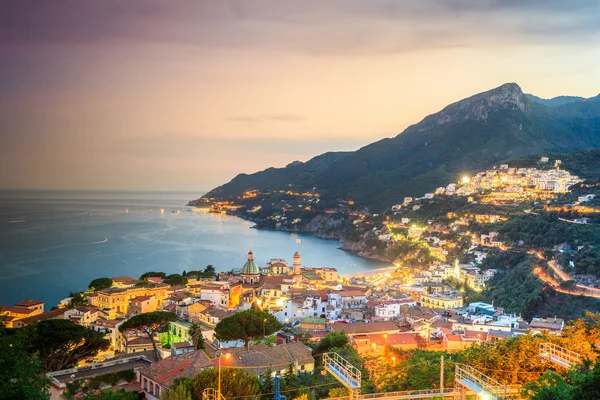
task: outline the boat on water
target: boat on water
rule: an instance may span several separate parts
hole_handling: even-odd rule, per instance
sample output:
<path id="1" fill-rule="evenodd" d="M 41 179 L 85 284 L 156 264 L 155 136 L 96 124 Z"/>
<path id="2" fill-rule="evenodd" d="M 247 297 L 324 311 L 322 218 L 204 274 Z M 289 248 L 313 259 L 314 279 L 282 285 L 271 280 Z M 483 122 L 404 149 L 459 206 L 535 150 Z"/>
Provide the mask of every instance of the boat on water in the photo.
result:
<path id="1" fill-rule="evenodd" d="M 99 244 L 106 243 L 108 240 L 108 238 L 104 238 L 104 240 L 92 242 L 94 244 Z"/>
<path id="2" fill-rule="evenodd" d="M 8 223 L 21 223 L 27 221 L 24 219 L 12 219 L 14 220 L 9 220 Z"/>

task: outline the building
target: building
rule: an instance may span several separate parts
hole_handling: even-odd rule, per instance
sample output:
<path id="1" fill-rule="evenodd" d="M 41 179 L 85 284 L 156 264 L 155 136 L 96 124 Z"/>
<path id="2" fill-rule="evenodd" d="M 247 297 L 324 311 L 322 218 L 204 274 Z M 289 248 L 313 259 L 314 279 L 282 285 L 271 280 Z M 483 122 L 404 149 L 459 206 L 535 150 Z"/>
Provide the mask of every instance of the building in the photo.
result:
<path id="1" fill-rule="evenodd" d="M 421 305 L 425 307 L 437 308 L 442 309 L 450 309 L 459 308 L 463 306 L 463 298 L 462 294 L 453 292 L 448 292 L 444 293 L 439 293 L 423 294 L 421 297 Z"/>
<path id="2" fill-rule="evenodd" d="M 381 354 L 387 345 L 399 350 L 417 349 L 419 341 L 414 333 L 392 333 L 390 334 L 363 334 L 352 336 L 352 345 L 361 355 L 370 354 Z"/>
<path id="3" fill-rule="evenodd" d="M 98 292 L 98 307 L 109 312 L 109 318 L 114 319 L 118 315 L 127 315 L 131 300 L 141 296 L 155 297 L 156 307 L 160 307 L 167 297 L 167 290 L 168 286 L 164 284 L 149 284 L 149 286 L 141 287 L 135 287 L 119 288 L 115 287 L 99 291 Z"/>
<path id="4" fill-rule="evenodd" d="M 129 288 L 134 286 L 138 281 L 139 280 L 126 276 L 119 276 L 111 278 L 111 279 L 113 283 L 112 287 L 119 288 Z"/>
<path id="5" fill-rule="evenodd" d="M 260 269 L 256 264 L 253 259 L 253 254 L 251 250 L 248 253 L 247 261 L 243 266 L 241 274 L 243 284 L 258 284 L 260 279 Z"/>
<path id="6" fill-rule="evenodd" d="M 555 318 L 533 318 L 529 326 L 530 329 L 535 333 L 539 333 L 546 332 L 554 334 L 560 334 L 564 327 L 564 320 L 559 318 L 553 317 Z"/>
<path id="7" fill-rule="evenodd" d="M 313 372 L 315 361 L 307 347 L 300 342 L 292 342 L 271 347 L 261 344 L 252 347 L 248 350 L 239 347 L 229 348 L 224 351 L 230 354 L 229 358 L 221 357 L 221 368 L 242 368 L 249 374 L 255 376 L 263 376 L 269 369 L 273 376 L 283 376 L 291 365 L 295 373 L 300 372 Z M 212 364 L 216 367 L 218 366 L 219 358 L 214 358 Z"/>
<path id="8" fill-rule="evenodd" d="M 156 300 L 155 296 L 138 296 L 130 301 L 127 316 L 131 316 L 143 313 L 156 311 L 157 307 L 156 304 Z"/>
<path id="9" fill-rule="evenodd" d="M 12 306 L 0 306 L 0 321 L 4 322 L 7 328 L 17 328 L 22 326 L 18 321 L 34 316 L 41 315 L 44 311 L 44 302 L 33 300 L 24 300 Z"/>
<path id="10" fill-rule="evenodd" d="M 140 371 L 140 379 L 141 387 L 144 392 L 147 400 L 158 400 L 162 393 L 170 389 L 177 379 L 184 378 L 192 378 L 203 370 L 213 367 L 213 361 L 201 350 L 199 350 L 165 358 L 159 361 L 148 368 Z"/>
<path id="11" fill-rule="evenodd" d="M 344 323 L 337 323 L 331 324 L 331 332 L 345 332 L 350 338 L 357 335 L 374 334 L 387 334 L 400 333 L 400 327 L 393 322 L 381 321 L 382 322 L 362 323 L 356 323 L 352 324 Z"/>
<path id="12" fill-rule="evenodd" d="M 267 264 L 266 268 L 265 268 L 268 275 L 288 275 L 290 272 L 290 267 L 284 259 L 277 259 L 275 258 L 270 260 Z"/>

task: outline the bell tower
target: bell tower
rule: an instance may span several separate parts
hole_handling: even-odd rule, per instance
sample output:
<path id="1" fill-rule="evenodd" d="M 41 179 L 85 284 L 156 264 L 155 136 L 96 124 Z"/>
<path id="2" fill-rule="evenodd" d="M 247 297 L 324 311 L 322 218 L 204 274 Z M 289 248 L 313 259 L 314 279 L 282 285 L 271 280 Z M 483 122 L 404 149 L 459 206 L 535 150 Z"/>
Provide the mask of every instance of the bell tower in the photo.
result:
<path id="1" fill-rule="evenodd" d="M 295 252 L 294 256 L 292 257 L 294 258 L 293 265 L 294 275 L 300 275 L 301 271 L 301 257 L 299 253 L 300 252 Z"/>

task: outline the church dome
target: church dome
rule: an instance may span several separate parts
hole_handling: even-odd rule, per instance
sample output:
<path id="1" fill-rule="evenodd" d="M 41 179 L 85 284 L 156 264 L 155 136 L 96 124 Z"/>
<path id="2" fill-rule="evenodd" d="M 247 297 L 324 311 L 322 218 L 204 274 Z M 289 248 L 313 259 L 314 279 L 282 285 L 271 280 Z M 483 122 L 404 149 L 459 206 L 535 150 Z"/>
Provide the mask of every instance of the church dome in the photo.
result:
<path id="1" fill-rule="evenodd" d="M 254 261 L 247 261 L 244 265 L 241 274 L 246 275 L 255 275 L 260 274 L 259 268 L 258 267 Z"/>
<path id="2" fill-rule="evenodd" d="M 244 265 L 241 274 L 244 275 L 258 275 L 260 274 L 260 270 L 259 268 L 253 260 L 253 254 L 251 250 L 250 250 L 248 254 L 248 259 L 246 263 Z"/>

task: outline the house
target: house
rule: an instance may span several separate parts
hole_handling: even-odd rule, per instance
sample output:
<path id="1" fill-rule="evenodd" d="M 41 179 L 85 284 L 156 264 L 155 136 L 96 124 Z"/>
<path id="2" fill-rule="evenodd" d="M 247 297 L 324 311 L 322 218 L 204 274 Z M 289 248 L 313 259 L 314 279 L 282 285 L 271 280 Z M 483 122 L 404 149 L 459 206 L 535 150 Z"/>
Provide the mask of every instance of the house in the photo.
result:
<path id="1" fill-rule="evenodd" d="M 159 399 L 162 393 L 170 389 L 177 379 L 182 378 L 192 378 L 203 370 L 213 367 L 213 361 L 201 350 L 199 350 L 165 358 L 145 369 L 140 371 L 140 381 L 142 390 L 145 392 L 146 399 L 153 400 Z"/>
<path id="2" fill-rule="evenodd" d="M 326 326 L 326 319 L 324 318 L 314 318 L 309 317 L 302 319 L 300 323 L 300 329 L 309 330 L 324 330 Z"/>
<path id="3" fill-rule="evenodd" d="M 437 308 L 442 309 L 451 309 L 458 308 L 463 306 L 463 298 L 462 294 L 458 293 L 450 292 L 445 293 L 441 293 L 423 294 L 421 297 L 421 305 L 425 307 Z"/>
<path id="4" fill-rule="evenodd" d="M 127 314 L 130 316 L 136 315 L 141 313 L 152 312 L 157 310 L 156 302 L 156 296 L 138 296 L 130 301 Z"/>
<path id="5" fill-rule="evenodd" d="M 119 288 L 129 288 L 134 286 L 138 281 L 139 280 L 126 276 L 119 276 L 111 278 L 111 279 L 113 283 L 112 287 Z"/>
<path id="6" fill-rule="evenodd" d="M 96 307 L 86 306 L 81 306 L 76 308 L 64 311 L 64 319 L 68 319 L 75 323 L 86 327 L 91 324 L 96 322 L 100 318 L 106 318 L 107 316 L 103 311 Z"/>
<path id="7" fill-rule="evenodd" d="M 535 317 L 530 323 L 529 327 L 534 333 L 538 333 L 547 332 L 554 334 L 560 334 L 564 327 L 564 320 L 556 317 L 552 318 L 539 318 Z"/>
<path id="8" fill-rule="evenodd" d="M 444 348 L 450 351 L 457 350 L 461 350 L 465 347 L 463 344 L 462 337 L 458 334 L 446 328 L 439 328 L 438 332 L 440 337 L 441 337 Z"/>
<path id="9" fill-rule="evenodd" d="M 98 291 L 98 307 L 109 312 L 109 318 L 112 319 L 116 318 L 116 315 L 127 315 L 130 301 L 141 296 L 154 296 L 156 300 L 156 308 L 160 307 L 167 297 L 167 290 L 168 286 L 164 284 L 148 284 L 148 286 L 140 287 L 114 287 Z"/>
<path id="10" fill-rule="evenodd" d="M 14 322 L 14 328 L 18 328 L 29 325 L 33 323 L 48 319 L 64 319 L 64 315 L 65 309 L 57 309 L 53 310 L 21 319 Z"/>
<path id="11" fill-rule="evenodd" d="M 13 306 L 0 306 L 0 321 L 3 321 L 8 328 L 19 327 L 22 325 L 17 321 L 30 317 L 36 316 L 42 314 L 44 309 L 44 303 L 32 300 L 24 300 Z"/>
<path id="12" fill-rule="evenodd" d="M 315 361 L 307 347 L 300 342 L 292 342 L 271 347 L 261 344 L 252 347 L 248 350 L 237 347 L 229 348 L 225 350 L 231 357 L 221 357 L 221 368 L 242 368 L 249 374 L 255 376 L 263 376 L 269 369 L 274 376 L 281 376 L 292 366 L 295 372 L 313 372 Z M 214 358 L 212 364 L 216 367 L 218 366 L 219 358 Z"/>
<path id="13" fill-rule="evenodd" d="M 193 345 L 192 341 L 185 341 L 183 342 L 173 343 L 171 346 L 171 356 L 175 356 L 195 351 L 194 345 Z"/>
<path id="14" fill-rule="evenodd" d="M 276 334 L 277 342 L 278 345 L 283 344 L 295 342 L 299 341 L 298 340 L 298 336 L 290 332 L 285 331 L 281 331 Z"/>
<path id="15" fill-rule="evenodd" d="M 392 322 L 384 321 L 379 322 L 365 323 L 364 322 L 351 324 L 345 323 L 337 323 L 331 324 L 331 332 L 345 332 L 350 337 L 358 335 L 371 334 L 385 334 L 400 333 L 400 329 L 399 326 Z"/>
<path id="16" fill-rule="evenodd" d="M 415 334 L 413 333 L 392 333 L 390 334 L 366 334 L 356 335 L 352 337 L 352 345 L 361 355 L 368 354 L 379 354 L 384 350 L 386 346 L 390 346 L 396 349 L 403 350 L 416 349 L 419 343 Z"/>
<path id="17" fill-rule="evenodd" d="M 121 319 L 116 319 L 112 320 L 100 319 L 89 325 L 88 324 L 88 328 L 106 334 L 111 343 L 111 347 L 116 350 L 120 350 L 119 347 L 119 328 L 125 321 L 124 317 Z"/>

